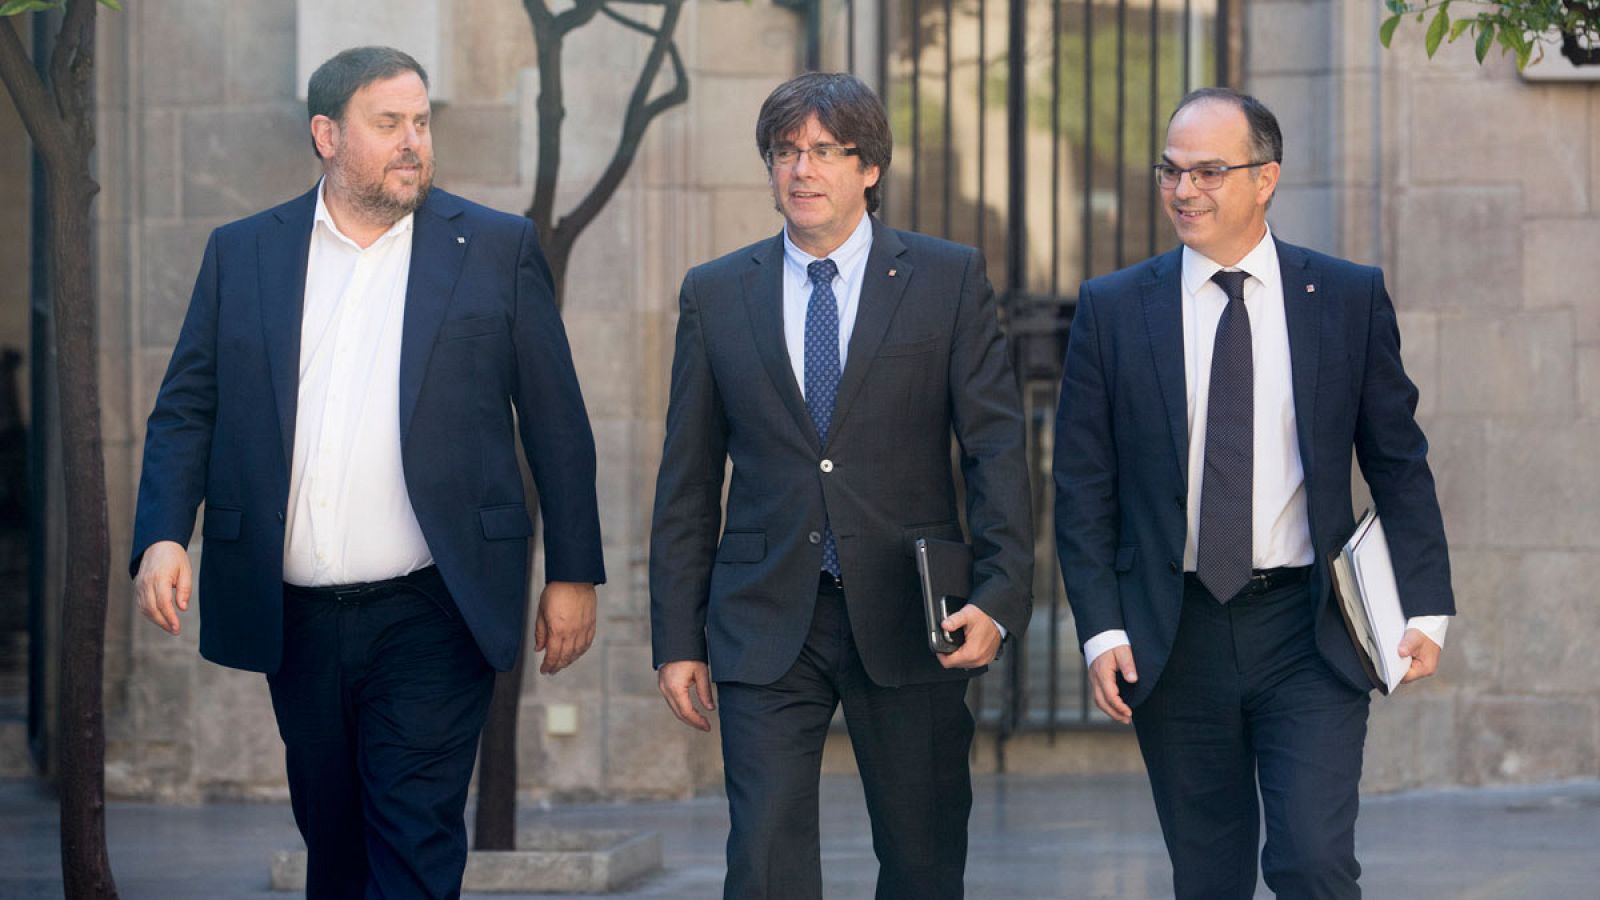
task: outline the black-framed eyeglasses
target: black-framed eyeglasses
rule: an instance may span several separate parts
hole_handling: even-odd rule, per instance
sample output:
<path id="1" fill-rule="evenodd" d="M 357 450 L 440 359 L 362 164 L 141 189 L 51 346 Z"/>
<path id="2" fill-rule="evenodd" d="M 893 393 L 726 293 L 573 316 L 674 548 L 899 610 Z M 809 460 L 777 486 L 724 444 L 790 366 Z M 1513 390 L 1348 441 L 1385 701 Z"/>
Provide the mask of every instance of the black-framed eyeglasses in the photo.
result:
<path id="1" fill-rule="evenodd" d="M 1221 186 L 1227 173 L 1234 170 L 1255 168 L 1266 165 L 1273 161 L 1268 160 L 1234 165 L 1205 165 L 1188 168 L 1180 168 L 1164 162 L 1155 164 L 1152 168 L 1157 183 L 1163 189 L 1171 190 L 1177 187 L 1183 175 L 1188 174 L 1194 187 L 1199 190 L 1213 190 Z"/>
<path id="2" fill-rule="evenodd" d="M 813 162 L 823 164 L 831 164 L 841 162 L 848 157 L 859 156 L 861 152 L 860 148 L 829 144 L 822 144 L 807 148 L 785 147 L 768 150 L 766 160 L 770 166 L 781 167 L 789 167 L 795 165 L 802 154 L 809 154 Z"/>

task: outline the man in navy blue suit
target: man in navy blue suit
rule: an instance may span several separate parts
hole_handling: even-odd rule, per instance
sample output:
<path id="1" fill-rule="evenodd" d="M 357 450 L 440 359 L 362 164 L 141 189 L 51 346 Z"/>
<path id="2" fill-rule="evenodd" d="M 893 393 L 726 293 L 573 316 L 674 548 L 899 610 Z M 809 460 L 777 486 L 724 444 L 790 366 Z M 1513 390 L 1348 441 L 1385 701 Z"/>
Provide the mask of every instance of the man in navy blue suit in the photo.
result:
<path id="1" fill-rule="evenodd" d="M 595 584 L 603 582 L 592 435 L 533 224 L 431 188 L 433 165 L 426 73 L 412 57 L 390 48 L 366 47 L 341 52 L 314 72 L 307 91 L 311 138 L 325 174 L 316 188 L 293 201 L 215 230 L 208 243 L 190 307 L 148 425 L 130 566 L 142 614 L 176 635 L 193 582 L 186 547 L 204 501 L 201 654 L 222 665 L 266 673 L 286 754 L 292 809 L 309 851 L 308 898 L 458 896 L 467 849 L 462 810 L 496 671 L 512 668 L 523 636 L 531 523 L 513 441 L 519 433 L 537 486 L 545 527 L 545 576 L 534 628 L 543 673 L 557 673 L 589 648 L 595 629 Z"/>
<path id="2" fill-rule="evenodd" d="M 1055 451 L 1057 548 L 1098 708 L 1120 723 L 1134 723 L 1181 898 L 1249 898 L 1255 890 L 1261 814 L 1268 832 L 1260 866 L 1268 887 L 1283 897 L 1359 897 L 1354 825 L 1371 687 L 1331 598 L 1328 560 L 1354 528 L 1351 485 L 1352 450 L 1387 530 L 1408 627 L 1398 651 L 1411 660 L 1407 682 L 1433 674 L 1454 607 L 1444 530 L 1415 409 L 1418 392 L 1403 370 L 1395 313 L 1379 271 L 1277 241 L 1265 219 L 1281 171 L 1282 137 L 1274 116 L 1258 100 L 1225 89 L 1201 89 L 1179 102 L 1154 176 L 1183 247 L 1083 285 L 1066 355 Z"/>

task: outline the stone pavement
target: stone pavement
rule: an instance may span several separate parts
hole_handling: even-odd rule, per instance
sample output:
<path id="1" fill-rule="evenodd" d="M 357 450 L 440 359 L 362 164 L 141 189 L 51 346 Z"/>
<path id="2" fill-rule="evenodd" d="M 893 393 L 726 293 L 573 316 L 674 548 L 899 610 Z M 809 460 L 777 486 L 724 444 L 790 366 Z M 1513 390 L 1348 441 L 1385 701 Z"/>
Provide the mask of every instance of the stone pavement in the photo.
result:
<path id="1" fill-rule="evenodd" d="M 1600 877 L 1600 781 L 1585 781 L 1533 787 L 1420 791 L 1364 798 L 1358 834 L 1365 892 L 1370 898 L 1542 898 L 1594 898 Z M 984 776 L 977 779 L 966 892 L 968 898 L 1170 898 L 1170 874 L 1143 776 L 1110 776 Z M 272 900 L 293 896 L 267 890 L 270 852 L 300 846 L 289 812 L 280 804 L 217 803 L 193 808 L 115 802 L 107 814 L 112 860 L 122 898 L 129 900 Z M 703 900 L 720 896 L 721 858 L 726 831 L 725 804 L 719 796 L 676 802 L 571 806 L 522 812 L 523 824 L 561 827 L 650 829 L 662 833 L 666 870 L 618 896 Z M 0 781 L 0 899 L 60 898 L 55 803 L 45 786 L 36 780 Z M 823 788 L 823 856 L 828 900 L 870 897 L 876 869 L 859 784 L 853 776 L 827 776 Z"/>

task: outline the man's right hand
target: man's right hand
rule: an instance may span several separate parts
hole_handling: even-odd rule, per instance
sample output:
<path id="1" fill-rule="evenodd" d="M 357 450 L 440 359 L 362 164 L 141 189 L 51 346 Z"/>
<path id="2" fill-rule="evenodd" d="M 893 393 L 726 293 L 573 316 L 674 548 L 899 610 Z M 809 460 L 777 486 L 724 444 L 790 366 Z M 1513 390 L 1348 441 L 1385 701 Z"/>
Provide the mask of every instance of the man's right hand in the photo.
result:
<path id="1" fill-rule="evenodd" d="M 188 610 L 192 589 L 192 570 L 187 552 L 181 544 L 173 541 L 159 541 L 147 548 L 142 557 L 139 570 L 134 580 L 137 601 L 141 614 L 174 636 L 180 633 L 179 613 Z"/>
<path id="2" fill-rule="evenodd" d="M 710 723 L 695 706 L 693 698 L 698 697 L 700 707 L 709 711 L 715 709 L 707 663 L 694 660 L 681 660 L 663 664 L 658 670 L 658 687 L 675 716 L 684 723 L 699 730 L 709 732 Z"/>
<path id="3" fill-rule="evenodd" d="M 1123 702 L 1117 683 L 1117 676 L 1119 671 L 1126 682 L 1132 683 L 1138 680 L 1130 645 L 1123 644 L 1102 652 L 1089 664 L 1089 673 L 1095 705 L 1118 723 L 1131 724 L 1131 708 Z"/>

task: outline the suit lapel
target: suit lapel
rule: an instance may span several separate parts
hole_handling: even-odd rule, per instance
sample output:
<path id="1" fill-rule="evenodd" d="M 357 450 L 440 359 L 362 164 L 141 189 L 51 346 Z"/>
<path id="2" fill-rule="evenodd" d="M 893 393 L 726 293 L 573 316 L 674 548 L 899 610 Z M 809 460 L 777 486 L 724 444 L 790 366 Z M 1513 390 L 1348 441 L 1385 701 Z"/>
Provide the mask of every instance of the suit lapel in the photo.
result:
<path id="1" fill-rule="evenodd" d="M 781 234 L 759 246 L 753 254 L 742 281 L 745 302 L 755 340 L 755 345 L 775 389 L 814 449 L 820 453 L 821 445 L 794 374 L 786 346 L 783 316 L 783 240 Z"/>
<path id="2" fill-rule="evenodd" d="M 399 416 L 401 440 L 406 438 L 437 332 L 448 308 L 470 242 L 470 235 L 458 220 L 462 210 L 454 197 L 435 189 L 414 216 L 411 256 L 405 302 L 399 378 Z"/>
<path id="3" fill-rule="evenodd" d="M 913 274 L 913 264 L 904 256 L 906 248 L 895 232 L 873 218 L 873 240 L 865 266 L 855 322 L 835 404 L 830 439 L 839 434 L 850 407 L 880 346 Z"/>
<path id="4" fill-rule="evenodd" d="M 1315 420 L 1315 401 L 1321 350 L 1322 315 L 1330 307 L 1323 300 L 1319 274 L 1311 264 L 1309 255 L 1300 248 L 1278 241 L 1277 246 L 1289 341 L 1297 436 L 1303 471 L 1309 473 L 1313 467 L 1312 424 Z"/>
<path id="5" fill-rule="evenodd" d="M 1159 390 L 1165 406 L 1175 454 L 1174 458 L 1186 485 L 1188 474 L 1188 407 L 1183 322 L 1180 248 L 1153 259 L 1150 277 L 1143 286 L 1143 306 Z"/>
<path id="6" fill-rule="evenodd" d="M 292 464 L 293 442 L 297 411 L 302 317 L 308 258 L 318 187 L 274 213 L 274 221 L 257 236 L 261 312 L 269 374 L 277 414 L 286 472 Z"/>

